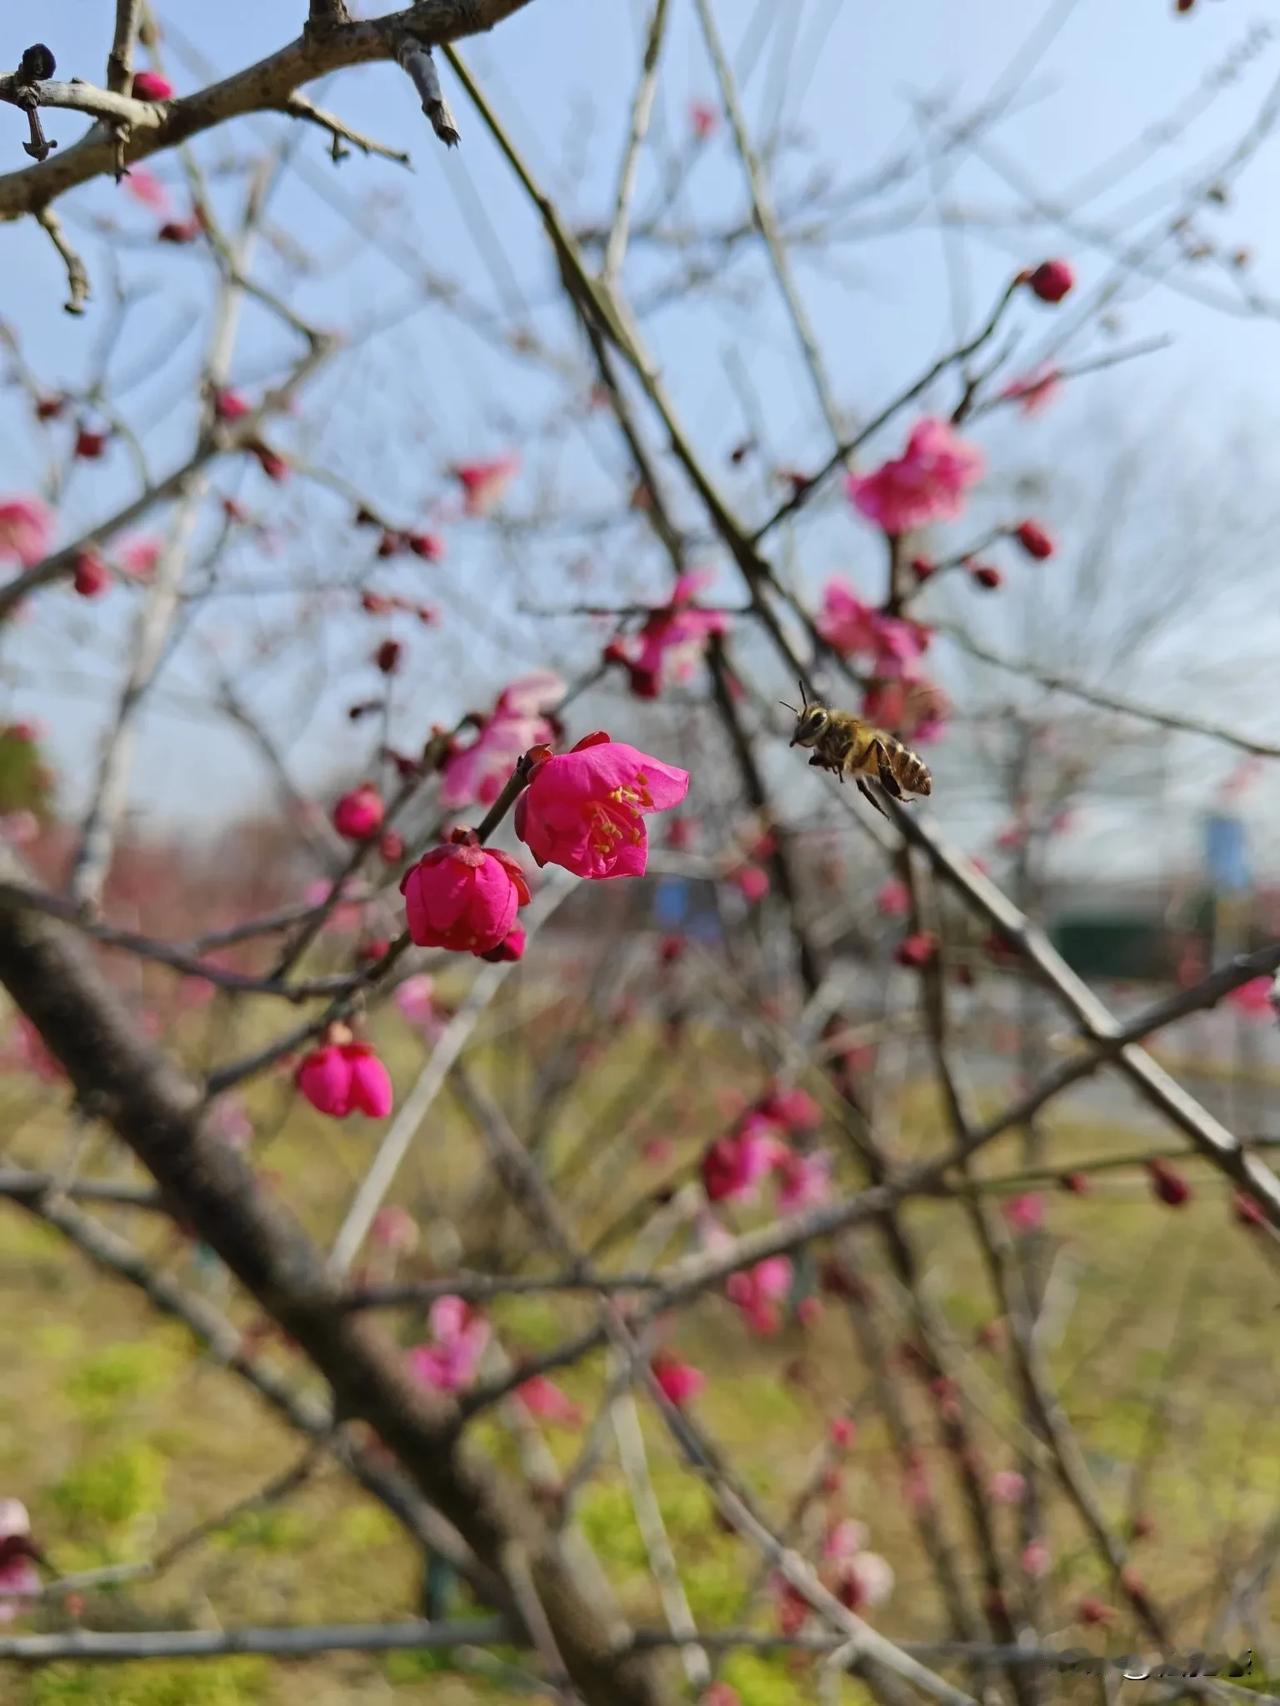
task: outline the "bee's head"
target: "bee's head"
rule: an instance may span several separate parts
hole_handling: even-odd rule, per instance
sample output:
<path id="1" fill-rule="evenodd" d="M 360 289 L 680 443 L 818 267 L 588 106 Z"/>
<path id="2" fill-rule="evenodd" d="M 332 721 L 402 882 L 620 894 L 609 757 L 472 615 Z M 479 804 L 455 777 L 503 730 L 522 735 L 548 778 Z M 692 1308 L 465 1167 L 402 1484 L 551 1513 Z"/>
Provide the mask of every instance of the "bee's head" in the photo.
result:
<path id="1" fill-rule="evenodd" d="M 797 715 L 797 724 L 789 746 L 813 747 L 821 737 L 830 724 L 830 712 L 820 705 L 808 705 Z"/>

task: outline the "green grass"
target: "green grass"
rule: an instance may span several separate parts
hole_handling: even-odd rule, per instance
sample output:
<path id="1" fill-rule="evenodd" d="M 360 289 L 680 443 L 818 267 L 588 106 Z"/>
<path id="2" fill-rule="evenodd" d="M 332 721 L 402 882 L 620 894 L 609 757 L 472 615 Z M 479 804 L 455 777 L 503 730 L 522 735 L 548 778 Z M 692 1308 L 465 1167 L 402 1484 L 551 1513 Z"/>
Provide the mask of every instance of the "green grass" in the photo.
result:
<path id="1" fill-rule="evenodd" d="M 1087 1199 L 1047 1193 L 1047 1224 L 1058 1245 L 1067 1302 L 1049 1360 L 1109 1514 L 1120 1523 L 1155 1399 L 1164 1402 L 1163 1445 L 1144 1495 L 1158 1532 L 1135 1548 L 1134 1564 L 1162 1604 L 1177 1607 L 1179 1641 L 1196 1646 L 1226 1531 L 1243 1547 L 1261 1532 L 1280 1498 L 1280 1397 L 1275 1280 L 1250 1236 L 1230 1220 L 1224 1188 L 1194 1163 L 1195 1200 L 1177 1214 L 1152 1203 L 1140 1179 L 1120 1179 Z M 0 1366 L 0 1496 L 22 1497 L 58 1571 L 139 1559 L 258 1489 L 298 1458 L 300 1442 L 231 1375 L 211 1364 L 180 1328 L 160 1324 L 136 1292 L 67 1255 L 59 1239 L 20 1211 L 0 1203 Z M 95 1594 L 85 1621 L 101 1628 L 386 1620 L 417 1613 L 422 1571 L 414 1549 L 384 1510 L 325 1466 L 285 1504 L 243 1514 L 157 1579 Z M 669 1344 L 711 1376 L 695 1415 L 765 1509 L 780 1519 L 807 1480 L 830 1418 L 869 1384 L 842 1305 L 829 1301 L 817 1326 L 754 1342 L 725 1300 L 710 1296 L 669 1328 Z M 0 1706 L 88 1701 L 97 1706 L 344 1706 L 431 1699 L 432 1706 L 474 1706 L 516 1697 L 497 1683 L 458 1671 L 448 1655 L 412 1653 L 84 1667 L 65 1664 L 0 1677 Z M 981 1397 L 980 1447 L 987 1469 L 1013 1463 L 1017 1439 L 999 1356 L 974 1345 L 993 1308 L 984 1274 L 953 1206 L 922 1201 L 903 1217 L 926 1263 L 927 1286 Z M 882 1422 L 868 1411 L 831 1510 L 863 1519 L 898 1575 L 896 1592 L 875 1623 L 902 1638 L 943 1632 L 931 1561 L 921 1553 Z M 651 1474 L 696 1616 L 710 1626 L 739 1621 L 757 1557 L 717 1521 L 707 1488 L 685 1472 L 659 1422 L 643 1413 Z M 370 1155 L 377 1128 L 331 1123 L 298 1108 L 255 1156 L 322 1242 Z M 440 1221 L 484 1188 L 490 1171 L 461 1112 L 447 1096 L 405 1166 L 396 1195 L 422 1222 L 427 1253 L 450 1249 Z M 578 1504 L 580 1521 L 633 1617 L 660 1617 L 627 1490 L 609 1459 Z M 1083 1592 L 1109 1592 L 1076 1521 L 1054 1503 L 1048 1585 L 1061 1646 L 1090 1643 L 1069 1619 Z M 655 1130 L 685 1133 L 676 1168 L 723 1122 L 718 1097 L 756 1066 L 720 1055 L 708 1070 L 688 1069 L 680 1117 L 657 1113 Z M 552 1155 L 613 1136 L 595 1129 L 635 1071 L 636 1049 L 611 1049 L 584 1095 L 567 1099 L 550 1141 Z M 724 1668 L 745 1706 L 808 1706 L 816 1696 L 812 1666 L 746 1652 Z M 589 1301 L 518 1298 L 493 1310 L 504 1342 L 533 1353 L 591 1320 Z M 105 1211 L 183 1284 L 225 1303 L 215 1277 L 160 1220 Z M 1054 1117 L 1044 1124 L 1053 1164 L 1138 1146 L 1133 1133 Z M 913 1091 L 894 1130 L 904 1158 L 936 1148 L 939 1130 L 933 1097 Z M 883 1302 L 890 1346 L 908 1334 L 874 1234 L 856 1244 Z M 599 1355 L 561 1381 L 590 1418 L 598 1405 L 604 1364 Z M 607 1224 L 629 1194 L 661 1177 L 646 1165 L 620 1190 L 601 1189 L 590 1223 Z M 498 1419 L 486 1417 L 474 1441 L 514 1471 L 518 1446 Z M 402 1087 L 422 1063 L 422 1047 L 400 1030 L 389 1052 Z M 494 1217 L 489 1248 L 461 1253 L 468 1263 L 506 1250 L 523 1224 Z M 282 1089 L 264 1083 L 251 1098 L 264 1130 L 275 1130 Z M 929 1467 L 954 1526 L 966 1521 L 937 1453 Z M 582 1438 L 551 1429 L 546 1444 L 562 1470 L 574 1461 Z M 1012 1170 L 1018 1156 L 1012 1138 L 983 1159 L 992 1173 Z M 933 1435 L 928 1396 L 912 1385 L 907 1399 L 918 1425 Z M 395 1321 L 402 1343 L 423 1335 L 420 1313 Z M 497 1086 L 507 1069 L 496 1048 L 479 1056 Z M 1016 1513 L 1000 1511 L 1001 1535 L 1016 1552 Z M 848 1681 L 843 1706 L 863 1706 L 865 1692 Z M 257 1311 L 232 1299 L 233 1314 L 245 1326 Z M 768 1627 L 768 1601 L 745 1614 Z M 14 1090 L 0 1080 L 0 1116 Z M 639 1156 L 644 1126 L 628 1139 Z"/>

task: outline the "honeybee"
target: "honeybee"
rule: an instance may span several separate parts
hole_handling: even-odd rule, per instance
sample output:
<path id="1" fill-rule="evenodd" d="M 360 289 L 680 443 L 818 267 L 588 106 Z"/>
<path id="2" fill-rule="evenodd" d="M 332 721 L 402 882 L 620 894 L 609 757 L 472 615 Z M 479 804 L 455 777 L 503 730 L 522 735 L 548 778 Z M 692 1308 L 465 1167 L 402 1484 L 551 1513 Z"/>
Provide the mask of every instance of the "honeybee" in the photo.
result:
<path id="1" fill-rule="evenodd" d="M 843 784 L 846 776 L 854 776 L 859 791 L 881 815 L 888 815 L 867 784 L 867 778 L 874 778 L 892 798 L 903 802 L 907 795 L 930 795 L 932 788 L 931 772 L 921 759 L 894 736 L 863 721 L 854 714 L 808 701 L 806 691 L 801 681 L 802 709 L 783 703 L 796 714 L 797 722 L 790 745 L 813 749 L 809 764 L 836 773 Z"/>

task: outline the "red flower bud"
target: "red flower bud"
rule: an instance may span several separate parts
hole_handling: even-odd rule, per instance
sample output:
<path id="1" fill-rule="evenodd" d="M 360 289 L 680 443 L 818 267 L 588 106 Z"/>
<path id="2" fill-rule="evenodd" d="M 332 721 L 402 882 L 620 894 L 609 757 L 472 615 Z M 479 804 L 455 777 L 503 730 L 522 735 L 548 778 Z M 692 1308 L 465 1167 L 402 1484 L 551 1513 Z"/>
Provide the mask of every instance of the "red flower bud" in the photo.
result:
<path id="1" fill-rule="evenodd" d="M 1154 1193 L 1159 1200 L 1172 1207 L 1181 1207 L 1191 1198 L 1191 1188 L 1184 1178 L 1165 1161 L 1157 1159 L 1146 1164 Z"/>
<path id="2" fill-rule="evenodd" d="M 1053 555 L 1056 547 L 1052 538 L 1036 521 L 1028 519 L 1020 523 L 1014 533 L 1020 545 L 1028 555 L 1037 560 L 1045 560 Z"/>
<path id="3" fill-rule="evenodd" d="M 103 455 L 107 439 L 106 431 L 93 430 L 82 426 L 78 430 L 74 447 L 74 454 L 78 459 L 95 460 Z"/>
<path id="4" fill-rule="evenodd" d="M 985 564 L 968 564 L 969 572 L 975 583 L 985 589 L 992 590 L 999 588 L 1004 580 L 1001 571 L 993 565 Z"/>
<path id="5" fill-rule="evenodd" d="M 110 572 L 99 554 L 91 548 L 78 554 L 75 560 L 73 584 L 77 595 L 86 598 L 93 598 L 106 591 L 112 582 Z"/>
<path id="6" fill-rule="evenodd" d="M 1061 301 L 1073 288 L 1075 281 L 1073 269 L 1065 260 L 1053 259 L 1042 263 L 1026 276 L 1026 282 L 1037 297 L 1046 303 L 1055 304 Z"/>

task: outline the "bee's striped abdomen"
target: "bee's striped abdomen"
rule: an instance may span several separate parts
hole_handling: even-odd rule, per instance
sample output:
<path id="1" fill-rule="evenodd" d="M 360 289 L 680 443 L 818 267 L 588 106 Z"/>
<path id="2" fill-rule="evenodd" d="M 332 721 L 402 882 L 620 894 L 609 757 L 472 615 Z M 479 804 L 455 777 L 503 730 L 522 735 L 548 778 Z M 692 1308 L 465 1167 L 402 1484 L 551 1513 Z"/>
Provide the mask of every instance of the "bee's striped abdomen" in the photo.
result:
<path id="1" fill-rule="evenodd" d="M 889 737 L 885 743 L 888 750 L 890 766 L 896 779 L 906 792 L 923 796 L 930 796 L 932 788 L 931 772 L 920 757 L 894 738 Z"/>

